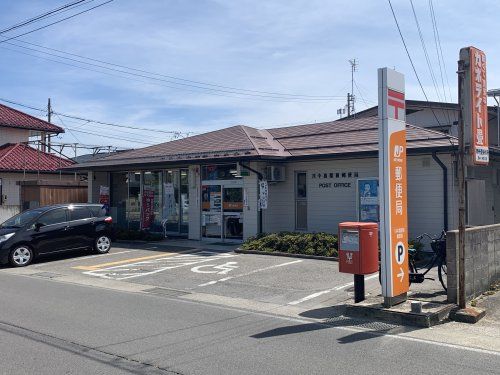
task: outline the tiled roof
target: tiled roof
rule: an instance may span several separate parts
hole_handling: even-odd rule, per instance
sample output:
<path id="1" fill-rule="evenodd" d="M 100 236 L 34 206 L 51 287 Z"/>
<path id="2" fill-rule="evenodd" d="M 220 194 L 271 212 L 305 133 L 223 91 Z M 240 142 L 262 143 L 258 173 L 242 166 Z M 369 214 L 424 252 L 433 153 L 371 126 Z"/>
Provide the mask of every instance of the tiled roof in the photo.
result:
<path id="1" fill-rule="evenodd" d="M 52 172 L 64 167 L 67 167 L 74 164 L 74 162 L 70 160 L 61 158 L 57 156 L 37 150 L 25 144 L 18 143 L 16 144 L 6 144 L 0 147 L 0 171 L 23 171 L 34 172 L 38 171 L 43 172 Z"/>
<path id="2" fill-rule="evenodd" d="M 170 160 L 171 158 L 187 160 L 188 159 L 205 158 L 220 158 L 222 157 L 258 155 L 258 151 L 247 132 L 257 130 L 243 126 L 234 126 L 228 128 L 172 141 L 156 145 L 112 155 L 103 159 L 109 161 L 116 160 L 144 158 L 144 157 Z"/>
<path id="3" fill-rule="evenodd" d="M 0 103 L 0 127 L 7 127 L 25 129 L 38 131 L 42 131 L 52 133 L 63 133 L 64 129 L 60 127 L 38 118 L 19 111 L 4 105 Z"/>
<path id="4" fill-rule="evenodd" d="M 338 154 L 368 152 L 378 150 L 378 118 L 374 116 L 365 118 L 296 126 L 284 128 L 270 129 L 269 131 L 284 147 L 292 156 L 303 156 L 323 154 L 325 155 Z M 436 148 L 456 145 L 458 140 L 443 133 L 407 124 L 407 148 L 410 150 L 418 148 Z"/>
<path id="5" fill-rule="evenodd" d="M 378 117 L 373 117 L 354 119 L 263 130 L 241 125 L 139 149 L 114 154 L 91 162 L 79 164 L 70 169 L 81 169 L 111 165 L 128 165 L 152 163 L 185 162 L 196 160 L 232 159 L 253 158 L 264 158 L 283 159 L 308 156 L 338 156 L 365 152 L 376 152 L 378 148 Z M 443 133 L 407 124 L 407 143 L 409 151 L 416 149 L 430 149 L 457 146 L 457 139 Z"/>

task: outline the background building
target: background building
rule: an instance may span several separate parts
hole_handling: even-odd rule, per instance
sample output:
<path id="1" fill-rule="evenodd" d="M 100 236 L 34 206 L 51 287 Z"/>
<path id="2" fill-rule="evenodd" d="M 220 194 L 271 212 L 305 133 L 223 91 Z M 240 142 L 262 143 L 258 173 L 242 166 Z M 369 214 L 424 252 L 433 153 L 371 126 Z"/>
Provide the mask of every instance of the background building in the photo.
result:
<path id="1" fill-rule="evenodd" d="M 24 209 L 49 204 L 75 201 L 80 202 L 87 201 L 87 194 L 86 183 L 80 181 L 79 176 L 68 172 L 62 172 L 61 168 L 73 165 L 73 161 L 51 153 L 47 137 L 64 132 L 62 128 L 4 105 L 0 104 L 0 223 Z M 32 147 L 29 140 L 35 137 L 44 141 L 38 142 L 39 148 Z"/>

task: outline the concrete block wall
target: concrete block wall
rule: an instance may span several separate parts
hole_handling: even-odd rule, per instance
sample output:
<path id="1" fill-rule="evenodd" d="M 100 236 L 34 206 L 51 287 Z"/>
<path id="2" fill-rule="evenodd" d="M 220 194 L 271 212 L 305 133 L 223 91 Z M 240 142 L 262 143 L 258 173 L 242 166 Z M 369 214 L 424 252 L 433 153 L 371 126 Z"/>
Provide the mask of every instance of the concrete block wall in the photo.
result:
<path id="1" fill-rule="evenodd" d="M 465 288 L 466 300 L 469 301 L 473 299 L 489 289 L 490 285 L 500 279 L 500 224 L 481 226 L 466 229 L 465 242 Z M 458 229 L 447 233 L 447 257 L 448 279 L 448 302 L 458 303 Z"/>

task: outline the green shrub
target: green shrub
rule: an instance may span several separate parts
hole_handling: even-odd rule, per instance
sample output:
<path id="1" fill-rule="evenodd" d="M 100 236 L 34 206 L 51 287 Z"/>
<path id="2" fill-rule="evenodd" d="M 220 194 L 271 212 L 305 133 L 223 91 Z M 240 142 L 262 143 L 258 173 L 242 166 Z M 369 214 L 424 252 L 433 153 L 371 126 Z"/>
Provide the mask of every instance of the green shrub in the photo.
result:
<path id="1" fill-rule="evenodd" d="M 337 245 L 337 236 L 323 232 L 315 233 L 281 232 L 277 233 L 263 234 L 250 238 L 242 244 L 242 249 L 269 252 L 281 252 L 293 254 L 301 254 L 334 257 L 338 256 Z"/>
<path id="2" fill-rule="evenodd" d="M 160 233 L 149 232 L 145 231 L 133 230 L 117 229 L 116 234 L 116 238 L 119 240 L 133 240 L 154 241 L 158 241 L 163 240 L 164 236 Z"/>

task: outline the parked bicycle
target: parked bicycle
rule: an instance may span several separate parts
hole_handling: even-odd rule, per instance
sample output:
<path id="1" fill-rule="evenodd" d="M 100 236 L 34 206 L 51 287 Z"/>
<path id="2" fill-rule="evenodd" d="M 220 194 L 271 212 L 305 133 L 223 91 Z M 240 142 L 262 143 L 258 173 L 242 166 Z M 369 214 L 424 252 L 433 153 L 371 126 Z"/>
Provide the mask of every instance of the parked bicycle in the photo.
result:
<path id="1" fill-rule="evenodd" d="M 438 276 L 439 280 L 445 291 L 447 291 L 447 274 L 446 251 L 446 231 L 443 229 L 439 236 L 433 237 L 427 233 L 425 233 L 415 238 L 415 242 L 420 242 L 425 237 L 429 238 L 432 251 L 430 260 L 426 261 L 428 255 L 420 249 L 409 248 L 409 279 L 410 283 L 422 283 L 426 280 L 434 280 L 434 278 L 426 277 L 430 270 L 437 266 Z M 379 269 L 379 281 L 381 281 L 381 272 Z"/>
<path id="2" fill-rule="evenodd" d="M 447 274 L 446 251 L 446 231 L 443 230 L 439 236 L 433 237 L 427 233 L 424 233 L 415 239 L 418 243 L 425 237 L 429 238 L 432 251 L 432 256 L 427 262 L 425 259 L 425 253 L 419 249 L 409 248 L 409 265 L 410 275 L 409 273 L 410 283 L 422 283 L 426 279 L 434 280 L 434 278 L 426 277 L 430 270 L 437 266 L 438 276 L 439 280 L 446 292 L 447 288 Z M 421 264 L 424 260 L 425 264 Z"/>

